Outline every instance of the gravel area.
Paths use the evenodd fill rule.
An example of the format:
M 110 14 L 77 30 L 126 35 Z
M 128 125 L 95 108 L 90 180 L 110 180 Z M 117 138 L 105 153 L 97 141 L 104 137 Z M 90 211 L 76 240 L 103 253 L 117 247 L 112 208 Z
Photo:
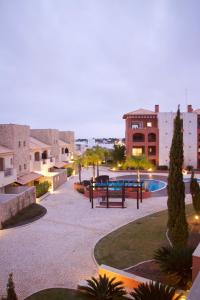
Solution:
M 73 183 L 79 179 L 75 177 L 63 185 L 56 191 L 43 200 L 41 204 L 46 207 L 47 213 L 44 217 L 30 224 L 21 227 L 0 231 L 0 295 L 5 293 L 8 274 L 12 271 L 16 288 L 19 299 L 23 299 L 31 294 L 43 289 L 55 287 L 59 287 L 76 288 L 79 281 L 95 275 L 97 271 L 97 266 L 93 258 L 93 252 L 94 246 L 99 239 L 113 230 L 129 222 L 158 211 L 166 209 L 166 197 L 153 197 L 144 201 L 140 206 L 140 210 L 136 210 L 136 204 L 135 200 L 126 200 L 126 204 L 127 208 L 123 209 L 112 208 L 106 209 L 91 209 L 89 200 L 82 195 L 73 190 Z M 83 171 L 83 178 L 91 177 L 91 169 Z M 111 176 L 119 176 L 124 174 L 116 173 Z

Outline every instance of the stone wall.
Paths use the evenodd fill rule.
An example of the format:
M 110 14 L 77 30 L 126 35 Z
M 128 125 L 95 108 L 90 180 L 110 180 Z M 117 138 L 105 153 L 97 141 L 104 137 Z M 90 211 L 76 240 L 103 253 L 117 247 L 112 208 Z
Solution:
M 55 129 L 31 129 L 31 136 L 39 140 L 44 143 L 45 143 L 51 146 L 51 156 L 55 157 L 56 162 L 60 161 L 59 160 L 59 154 L 60 152 L 58 140 L 59 140 L 59 131 Z
M 75 136 L 73 131 L 59 131 L 59 138 L 65 142 L 69 144 L 69 151 L 72 153 L 74 153 L 75 149 Z
M 53 173 L 55 172 L 52 172 L 52 176 L 45 176 L 45 179 L 51 182 L 51 188 L 53 191 L 57 189 L 60 186 L 67 181 L 67 174 L 66 170 L 60 169 L 56 169 L 55 174 Z
M 36 202 L 36 198 L 35 187 L 21 187 L 21 185 L 18 189 L 12 188 L 12 190 L 10 190 L 10 194 L 0 194 L 0 227 L 1 229 L 1 224 L 15 215 L 21 210 L 31 204 Z M 15 191 L 16 193 L 13 192 Z
M 13 150 L 14 154 L 13 166 L 17 171 L 17 175 L 18 177 L 29 173 L 30 171 L 30 150 L 29 146 L 30 132 L 30 127 L 25 125 L 5 124 L 0 124 L 0 144 L 8 148 Z

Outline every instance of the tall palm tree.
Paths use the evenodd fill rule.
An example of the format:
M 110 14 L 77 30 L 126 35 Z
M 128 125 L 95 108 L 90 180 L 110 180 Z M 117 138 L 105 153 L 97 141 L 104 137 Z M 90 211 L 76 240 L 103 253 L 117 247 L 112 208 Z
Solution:
M 130 293 L 134 300 L 176 300 L 181 299 L 182 295 L 179 295 L 175 297 L 176 289 L 157 282 L 155 283 L 152 282 L 148 283 L 142 283 Z
M 91 279 L 87 280 L 88 286 L 80 287 L 79 289 L 84 292 L 92 296 L 97 300 L 111 300 L 116 298 L 117 297 L 125 296 L 126 292 L 123 286 L 123 282 L 119 281 L 118 280 L 117 282 L 115 277 L 111 279 L 109 279 L 104 273 L 104 276 L 99 275 L 97 279 L 93 277 Z
M 87 166 L 90 165 L 92 165 L 93 169 L 93 180 L 95 180 L 95 176 L 96 172 L 95 171 L 95 167 L 97 164 L 99 160 L 99 156 L 98 155 L 94 150 L 95 149 L 87 149 L 85 153 L 84 154 L 84 161 Z
M 126 168 L 135 168 L 137 171 L 137 181 L 140 182 L 140 170 L 142 169 L 146 170 L 152 168 L 153 168 L 153 164 L 148 160 L 146 156 L 142 155 L 143 156 L 131 156 L 127 157 L 127 158 L 123 166 Z
M 94 147 L 94 152 L 98 157 L 99 158 L 96 165 L 97 167 L 97 178 L 99 175 L 99 165 L 105 158 L 105 149 L 99 146 Z
M 79 180 L 80 184 L 82 180 L 81 174 L 82 176 L 82 167 L 83 167 L 85 163 L 84 160 L 84 156 L 78 155 L 80 156 L 76 156 L 74 159 L 74 164 L 76 168 L 77 166 L 78 172 Z

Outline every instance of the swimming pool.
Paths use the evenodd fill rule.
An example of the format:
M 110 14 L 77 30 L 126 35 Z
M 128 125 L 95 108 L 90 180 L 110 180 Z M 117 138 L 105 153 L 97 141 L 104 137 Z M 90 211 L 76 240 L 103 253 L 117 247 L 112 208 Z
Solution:
M 145 179 L 140 181 L 144 182 L 143 183 L 142 185 L 143 187 L 146 191 L 155 192 L 163 189 L 166 188 L 167 184 L 164 181 L 152 179 Z M 125 187 L 137 186 L 137 183 L 134 183 L 130 180 L 115 180 L 117 181 L 112 181 L 108 182 L 109 188 L 109 190 L 120 190 L 121 188 L 121 186 L 125 185 Z M 98 187 L 106 187 L 107 185 L 107 183 L 98 183 Z

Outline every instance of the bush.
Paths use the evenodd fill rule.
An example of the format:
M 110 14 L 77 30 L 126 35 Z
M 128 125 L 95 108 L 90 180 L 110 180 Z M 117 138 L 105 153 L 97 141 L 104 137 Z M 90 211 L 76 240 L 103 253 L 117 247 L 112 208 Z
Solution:
M 157 165 L 157 170 L 168 170 L 169 169 L 167 165 L 159 165 L 158 167 Z
M 197 214 L 200 214 L 200 188 L 198 182 L 196 178 L 194 178 L 194 172 L 192 172 L 192 174 L 190 184 L 190 192 L 192 196 L 192 201 L 194 209 Z
M 67 177 L 70 177 L 73 173 L 73 168 L 69 167 L 67 169 Z
M 85 191 L 83 187 L 80 187 L 76 189 L 77 191 L 78 192 L 82 194 L 84 194 Z
M 155 260 L 159 265 L 162 272 L 168 276 L 174 286 L 182 288 L 186 288 L 190 287 L 191 283 L 192 273 L 192 254 L 194 250 L 195 249 L 189 248 L 178 248 L 166 247 L 162 247 L 156 251 L 154 256 Z
M 194 167 L 192 165 L 188 165 L 186 168 L 187 171 L 193 171 Z
M 176 290 L 175 289 L 165 285 L 158 282 L 152 283 L 154 282 L 149 282 L 151 283 L 140 283 L 138 287 L 134 289 L 132 293 L 129 294 L 136 300 L 177 300 L 181 298 L 181 295 L 175 297 Z
M 43 195 L 48 192 L 49 188 L 51 185 L 48 181 L 43 181 L 45 182 L 40 183 L 37 185 L 36 186 L 36 197 L 38 198 L 42 196 Z

